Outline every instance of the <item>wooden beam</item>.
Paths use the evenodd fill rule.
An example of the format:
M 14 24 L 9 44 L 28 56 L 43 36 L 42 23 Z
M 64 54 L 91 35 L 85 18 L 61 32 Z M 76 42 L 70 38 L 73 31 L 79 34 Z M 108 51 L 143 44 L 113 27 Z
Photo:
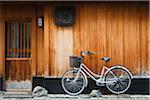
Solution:
M 37 34 L 38 32 L 37 38 L 38 42 L 37 40 L 38 47 L 37 45 L 37 76 L 43 76 L 44 72 L 43 61 L 43 56 L 44 58 L 43 54 L 44 40 L 44 32 L 43 28 L 41 28 L 37 27 Z M 43 6 L 39 6 L 38 8 L 37 6 L 37 17 L 40 17 L 44 15 L 44 7 Z
M 33 11 L 34 13 L 32 19 L 31 32 L 31 53 L 32 61 L 31 65 L 32 63 L 31 68 L 32 72 L 32 76 L 35 76 L 36 74 L 36 61 L 37 63 L 36 54 L 36 40 L 37 42 L 36 38 L 37 34 L 36 36 L 36 19 L 35 12 L 35 8 L 33 7 L 34 10 Z
M 5 71 L 4 73 L 5 69 L 5 21 L 2 19 L 0 19 L 0 75 L 4 76 L 5 75 Z
M 49 27 L 49 23 L 50 25 L 49 20 L 49 8 L 50 7 L 46 6 L 44 8 L 44 76 L 48 76 L 49 74 L 49 40 L 50 42 L 49 35 L 49 29 L 50 31 Z

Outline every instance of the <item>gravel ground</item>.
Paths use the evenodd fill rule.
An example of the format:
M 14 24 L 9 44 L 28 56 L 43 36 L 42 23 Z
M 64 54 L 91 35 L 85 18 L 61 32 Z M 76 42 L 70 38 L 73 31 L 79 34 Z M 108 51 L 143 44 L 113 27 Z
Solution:
M 123 95 L 125 94 L 121 95 L 102 95 L 104 96 L 97 98 L 99 97 L 89 97 L 89 95 L 82 95 L 76 96 L 72 96 L 61 94 L 49 94 L 48 96 L 38 97 L 31 97 L 33 98 L 29 97 L 20 97 L 22 96 L 15 97 L 11 98 L 13 97 L 5 97 L 5 95 L 3 94 L 1 95 L 0 96 L 0 100 L 150 100 L 150 95 Z

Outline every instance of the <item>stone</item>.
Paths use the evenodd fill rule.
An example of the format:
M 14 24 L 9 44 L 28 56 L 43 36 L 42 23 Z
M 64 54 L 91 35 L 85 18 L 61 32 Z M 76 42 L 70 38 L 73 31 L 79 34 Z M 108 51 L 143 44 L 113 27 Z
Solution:
M 91 97 L 102 97 L 102 94 L 100 90 L 92 90 L 90 94 L 88 95 Z
M 33 90 L 33 92 L 32 92 L 34 97 L 38 97 L 47 96 L 48 95 L 48 91 L 44 88 L 40 86 L 36 86 Z

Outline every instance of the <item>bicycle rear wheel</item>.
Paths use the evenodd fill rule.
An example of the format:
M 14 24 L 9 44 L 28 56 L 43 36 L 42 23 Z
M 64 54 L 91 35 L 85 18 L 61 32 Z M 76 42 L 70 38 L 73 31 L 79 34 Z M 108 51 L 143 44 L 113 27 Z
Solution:
M 83 75 L 81 74 L 83 73 L 78 73 L 78 70 L 76 69 L 72 69 L 67 71 L 66 71 L 63 76 L 61 82 L 63 88 L 65 92 L 69 94 L 70 95 L 78 95 L 79 94 L 84 90 L 85 86 L 85 79 Z
M 131 84 L 131 76 L 130 75 L 125 69 L 121 68 L 114 68 L 108 72 L 105 77 L 106 85 L 106 87 L 109 88 L 107 89 L 113 93 L 118 94 L 119 94 L 123 93 L 127 91 Z

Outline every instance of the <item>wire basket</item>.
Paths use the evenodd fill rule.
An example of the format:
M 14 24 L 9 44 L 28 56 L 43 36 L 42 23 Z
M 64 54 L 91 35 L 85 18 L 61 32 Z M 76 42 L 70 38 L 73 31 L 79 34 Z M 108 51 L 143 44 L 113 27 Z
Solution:
M 73 67 L 80 67 L 80 65 L 82 62 L 83 58 L 79 56 L 70 56 L 69 58 L 70 66 Z

